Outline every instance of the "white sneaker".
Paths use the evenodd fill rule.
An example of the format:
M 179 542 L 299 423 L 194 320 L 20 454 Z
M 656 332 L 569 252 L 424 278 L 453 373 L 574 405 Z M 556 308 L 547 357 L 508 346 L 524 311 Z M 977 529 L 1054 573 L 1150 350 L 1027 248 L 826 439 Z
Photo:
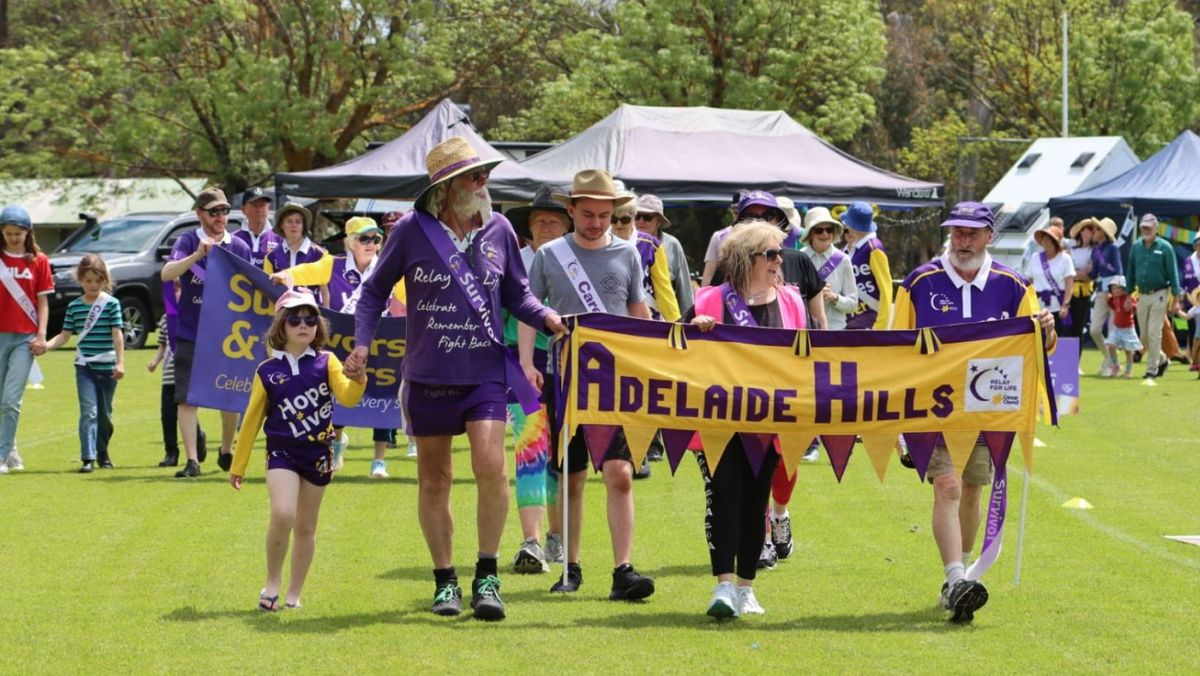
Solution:
M 22 471 L 25 469 L 22 458 L 19 453 L 16 446 L 14 445 L 7 460 L 7 467 L 11 470 L 18 471 Z
M 373 460 L 371 465 L 370 474 L 370 478 L 389 478 L 389 474 L 386 470 L 386 462 L 382 460 Z
M 747 615 L 751 614 L 756 615 L 761 615 L 765 614 L 764 608 L 759 604 L 754 593 L 753 587 L 745 586 L 739 586 L 737 589 L 737 595 L 739 614 Z
M 409 441 L 407 447 L 407 458 L 416 458 L 418 453 L 417 444 L 413 441 Z
M 348 446 L 349 440 L 348 435 L 343 431 L 339 437 L 332 443 L 333 461 L 333 465 L 332 472 L 341 471 L 344 466 L 344 452 Z
M 0 463 L 0 474 L 8 474 L 9 472 L 9 468 L 6 461 L 2 463 Z
M 737 618 L 739 614 L 738 594 L 732 582 L 719 582 L 716 586 L 706 612 L 709 616 L 720 619 Z

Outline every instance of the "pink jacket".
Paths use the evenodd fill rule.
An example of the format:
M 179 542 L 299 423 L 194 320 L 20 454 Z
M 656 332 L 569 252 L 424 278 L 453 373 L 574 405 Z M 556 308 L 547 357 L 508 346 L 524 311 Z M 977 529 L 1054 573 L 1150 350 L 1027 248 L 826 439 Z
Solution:
M 777 291 L 784 328 L 791 329 L 801 329 L 806 327 L 806 313 L 804 301 L 798 290 L 789 285 L 778 285 Z M 723 301 L 719 285 L 700 288 L 696 293 L 695 300 L 696 315 L 702 314 L 710 316 L 721 322 L 724 317 Z

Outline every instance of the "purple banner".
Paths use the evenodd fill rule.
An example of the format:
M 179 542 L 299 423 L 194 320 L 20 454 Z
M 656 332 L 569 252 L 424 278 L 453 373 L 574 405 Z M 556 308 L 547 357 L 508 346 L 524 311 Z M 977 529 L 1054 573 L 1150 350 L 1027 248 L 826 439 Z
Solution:
M 265 337 L 273 320 L 274 302 L 285 288 L 273 285 L 261 270 L 220 248 L 211 249 L 187 402 L 200 407 L 239 412 L 246 408 L 257 366 L 269 356 Z M 404 318 L 385 317 L 380 323 L 376 337 L 371 346 L 366 393 L 358 406 L 351 410 L 335 403 L 334 424 L 373 428 L 402 428 L 399 400 L 401 365 L 405 349 L 406 322 Z M 326 348 L 344 361 L 354 343 L 354 316 L 321 309 L 329 330 Z
M 1079 410 L 1078 403 L 1080 392 L 1079 364 L 1080 360 L 1080 343 L 1079 338 L 1059 337 L 1054 353 L 1048 355 L 1049 372 L 1052 390 L 1057 403 L 1057 408 L 1060 414 L 1077 414 Z

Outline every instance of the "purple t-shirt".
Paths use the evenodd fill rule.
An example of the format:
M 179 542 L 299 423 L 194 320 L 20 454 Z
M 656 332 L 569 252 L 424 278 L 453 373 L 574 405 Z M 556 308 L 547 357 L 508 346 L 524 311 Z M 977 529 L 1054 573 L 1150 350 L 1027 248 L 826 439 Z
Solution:
M 267 403 L 263 428 L 266 438 L 267 453 L 277 450 L 286 450 L 292 453 L 299 451 L 318 456 L 323 455 L 330 446 L 333 435 L 332 418 L 334 397 L 328 383 L 328 370 L 329 352 L 322 352 L 303 354 L 298 361 L 298 374 L 293 374 L 288 357 L 273 357 L 261 363 L 255 371 L 265 391 Z
M 403 364 L 403 376 L 406 381 L 430 384 L 470 385 L 490 382 L 505 383 L 506 350 L 492 343 L 477 314 L 421 226 L 416 210 L 404 216 L 391 231 L 371 277 L 364 283 L 356 312 L 355 345 L 370 345 L 394 285 L 403 276 L 405 280 L 407 315 L 407 349 Z M 530 293 L 527 276 L 513 228 L 505 217 L 495 213 L 475 235 L 465 257 L 487 294 L 494 335 L 503 336 L 500 308 L 506 309 L 521 321 L 535 327 L 542 327 L 550 311 Z
M 201 304 L 203 299 L 204 280 L 196 276 L 194 269 L 206 270 L 207 256 L 198 261 L 176 281 L 181 291 L 178 307 L 178 324 L 175 338 L 179 340 L 195 342 Z M 177 239 L 171 253 L 170 260 L 175 261 L 187 258 L 197 250 L 202 237 L 201 230 L 187 231 Z M 227 231 L 223 240 L 218 246 L 247 261 L 251 260 L 251 253 L 247 244 Z
M 243 241 L 251 251 L 250 261 L 261 270 L 266 256 L 283 244 L 284 239 L 269 228 L 264 229 L 258 239 L 257 246 L 254 246 L 252 234 L 249 230 L 243 227 L 237 231 L 233 232 L 233 236 Z
M 1021 308 L 1030 283 L 1015 271 L 993 260 L 988 261 L 972 283 L 956 284 L 957 275 L 947 268 L 943 259 L 938 258 L 913 270 L 901 285 L 908 291 L 915 314 L 915 326 L 919 328 L 1013 318 L 1021 315 Z

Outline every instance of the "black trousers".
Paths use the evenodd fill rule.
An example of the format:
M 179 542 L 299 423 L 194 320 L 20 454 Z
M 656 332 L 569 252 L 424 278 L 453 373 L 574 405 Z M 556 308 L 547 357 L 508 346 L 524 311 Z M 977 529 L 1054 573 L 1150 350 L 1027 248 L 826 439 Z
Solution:
M 160 414 L 165 454 L 173 456 L 179 456 L 177 405 L 175 398 L 175 384 L 163 384 L 161 388 L 160 407 Z M 198 448 L 202 441 L 202 430 L 197 422 L 197 436 Z
M 737 576 L 747 580 L 755 579 L 759 558 L 765 541 L 766 511 L 774 472 L 780 456 L 773 452 L 768 454 L 757 477 L 753 473 L 739 438 L 736 434 L 728 444 L 714 475 L 710 475 L 703 452 L 697 453 L 706 493 L 705 529 L 709 550 L 713 576 L 737 572 Z
M 1065 329 L 1065 333 L 1058 334 L 1067 337 L 1075 337 L 1081 339 L 1081 348 L 1084 337 L 1088 335 L 1088 330 L 1090 319 L 1091 298 L 1084 296 L 1073 296 L 1070 301 L 1069 308 L 1069 314 L 1071 318 L 1071 325 Z

